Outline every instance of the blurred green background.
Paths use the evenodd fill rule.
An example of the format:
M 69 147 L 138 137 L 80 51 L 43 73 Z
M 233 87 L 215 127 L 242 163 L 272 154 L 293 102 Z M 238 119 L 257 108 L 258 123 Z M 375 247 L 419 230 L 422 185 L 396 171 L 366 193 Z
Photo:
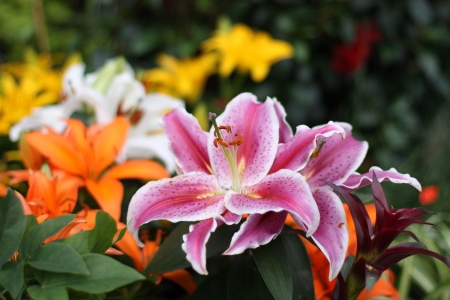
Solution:
M 0 58 L 2 63 L 21 60 L 26 50 L 31 48 L 38 52 L 65 53 L 80 52 L 90 72 L 97 69 L 109 58 L 123 55 L 135 69 L 147 69 L 156 66 L 155 58 L 162 52 L 182 59 L 198 55 L 201 42 L 211 37 L 221 18 L 228 18 L 233 24 L 243 23 L 255 29 L 269 32 L 273 37 L 290 42 L 295 49 L 293 58 L 276 63 L 264 81 L 256 84 L 246 77 L 242 91 L 254 92 L 262 100 L 269 96 L 278 98 L 287 108 L 289 124 L 315 126 L 332 120 L 352 123 L 356 137 L 369 141 L 369 154 L 360 171 L 365 172 L 372 164 L 386 169 L 393 167 L 403 173 L 409 173 L 424 185 L 439 185 L 440 191 L 439 200 L 428 208 L 436 212 L 450 211 L 448 204 L 450 169 L 447 156 L 450 152 L 449 129 L 450 61 L 450 2 L 441 0 L 379 1 L 364 0 L 344 1 L 254 0 L 250 1 L 174 0 L 93 0 L 75 1 L 53 0 L 1 0 L 0 5 Z M 412 188 L 399 185 L 385 184 L 394 207 L 418 206 L 418 193 Z M 212 107 L 219 95 L 217 75 L 209 78 L 201 100 Z M 332 66 L 341 45 L 355 46 L 358 40 L 365 49 L 346 50 L 348 69 Z M 371 41 L 370 32 L 375 32 L 378 37 Z M 367 28 L 362 33 L 358 33 L 359 28 Z

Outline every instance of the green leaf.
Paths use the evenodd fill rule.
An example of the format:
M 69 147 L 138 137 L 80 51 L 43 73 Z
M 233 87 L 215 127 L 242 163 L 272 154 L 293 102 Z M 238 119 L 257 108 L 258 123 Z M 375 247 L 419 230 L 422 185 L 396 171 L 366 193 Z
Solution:
M 19 251 L 19 256 L 21 260 L 27 260 L 33 253 L 42 243 L 45 239 L 52 236 L 57 233 L 74 219 L 76 215 L 70 214 L 72 215 L 64 215 L 53 219 L 47 220 L 40 224 L 32 228 L 24 237 L 20 246 Z
M 50 244 L 40 246 L 31 256 L 27 263 L 33 267 L 40 270 L 49 271 L 59 273 L 64 273 L 84 275 L 89 275 L 89 272 L 82 258 L 78 252 L 69 246 L 62 243 L 48 243 Z
M 281 239 L 284 245 L 289 262 L 293 287 L 293 299 L 303 299 L 300 297 L 306 297 L 310 299 L 314 299 L 314 285 L 312 272 L 308 254 L 303 243 L 297 235 L 291 234 L 282 234 L 276 239 Z
M 3 267 L 0 273 L 0 284 L 9 291 L 14 299 L 18 296 L 24 284 L 24 273 L 23 264 L 17 261 L 8 261 Z
M 26 223 L 22 207 L 20 201 L 11 189 L 8 189 L 7 195 L 0 200 L 0 268 L 12 257 L 19 247 L 25 228 Z
M 32 299 L 37 300 L 69 300 L 68 292 L 67 291 L 65 287 L 60 287 L 62 286 L 50 288 L 43 288 L 37 285 L 33 285 L 29 287 L 28 286 L 27 291 L 30 295 Z
M 109 292 L 119 287 L 136 281 L 145 279 L 145 277 L 134 269 L 124 265 L 113 259 L 104 255 L 91 253 L 83 255 L 82 256 L 90 273 L 89 275 L 57 274 L 43 271 L 37 271 L 35 272 L 37 280 L 41 283 L 42 288 L 65 287 L 73 289 L 78 291 L 96 294 Z
M 159 249 L 155 254 L 153 258 L 146 268 L 143 272 L 145 274 L 152 273 L 157 274 L 164 273 L 188 267 L 190 264 L 186 259 L 186 253 L 182 250 L 181 245 L 183 241 L 182 237 L 189 232 L 189 227 L 192 223 L 181 223 L 174 229 L 161 245 Z
M 164 241 L 152 260 L 143 272 L 145 274 L 151 273 L 156 274 L 164 273 L 185 268 L 190 266 L 190 264 L 186 259 L 186 253 L 182 250 L 181 245 L 183 242 L 183 235 L 189 233 L 189 226 L 193 223 L 181 223 L 175 228 L 165 241 Z M 238 229 L 240 225 L 234 225 L 228 226 L 224 225 L 219 227 L 216 231 L 212 233 L 210 238 L 206 246 L 207 248 L 206 254 L 208 258 L 212 256 L 225 251 L 229 246 L 232 236 Z
M 122 239 L 125 234 L 127 230 L 127 227 L 125 227 L 121 229 L 118 235 L 114 240 L 112 243 L 113 245 Z
M 221 274 L 211 276 L 207 276 L 205 280 L 201 283 L 190 298 L 192 300 L 208 300 L 212 299 L 217 300 L 228 300 L 227 293 L 223 292 L 226 291 L 228 284 L 228 277 Z
M 256 300 L 273 299 L 271 292 L 268 289 L 255 264 L 254 260 L 249 255 L 239 255 L 234 258 L 228 276 L 228 299 L 239 300 L 250 300 L 254 299 Z
M 276 239 L 265 245 L 261 246 L 258 248 L 253 250 L 253 256 L 260 272 L 264 280 L 275 299 L 280 300 L 291 300 L 293 293 L 293 286 L 288 255 L 282 240 L 280 239 Z
M 24 236 L 33 228 L 38 225 L 38 224 L 35 214 L 25 215 L 26 223 L 24 232 Z
M 96 214 L 96 224 L 94 229 L 90 231 L 88 242 L 89 248 L 92 253 L 99 253 L 103 254 L 107 249 L 111 247 L 114 236 L 117 230 L 116 222 L 108 213 L 101 211 Z
M 71 247 L 75 250 L 80 254 L 86 254 L 90 252 L 88 241 L 91 230 L 85 230 L 87 231 L 82 231 L 75 234 L 65 239 L 64 239 L 62 243 Z

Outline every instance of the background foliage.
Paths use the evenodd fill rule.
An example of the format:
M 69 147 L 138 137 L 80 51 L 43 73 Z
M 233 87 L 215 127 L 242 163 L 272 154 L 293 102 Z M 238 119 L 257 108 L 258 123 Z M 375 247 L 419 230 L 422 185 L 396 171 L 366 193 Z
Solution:
M 63 53 L 80 52 L 90 71 L 97 69 L 109 58 L 122 55 L 135 67 L 146 68 L 155 67 L 157 54 L 164 53 L 180 58 L 192 57 L 199 53 L 201 43 L 211 37 L 221 18 L 228 18 L 233 23 L 244 23 L 255 29 L 267 31 L 276 38 L 290 42 L 295 47 L 294 58 L 280 62 L 273 66 L 266 81 L 257 84 L 246 78 L 242 90 L 255 93 L 261 100 L 268 96 L 277 97 L 287 109 L 290 123 L 314 126 L 331 120 L 348 122 L 353 125 L 356 136 L 369 142 L 370 148 L 366 166 L 377 165 L 384 169 L 394 167 L 402 173 L 409 173 L 425 185 L 437 184 L 441 190 L 438 201 L 427 208 L 436 212 L 449 212 L 450 187 L 447 183 L 450 173 L 447 157 L 450 150 L 448 131 L 450 124 L 450 27 L 450 1 L 442 0 L 379 1 L 371 0 L 340 1 L 318 0 L 255 0 L 249 1 L 177 0 L 91 0 L 75 1 L 53 0 L 39 1 L 17 0 L 2 0 L 0 6 L 0 60 L 4 63 L 23 59 L 26 49 L 31 47 L 41 52 Z M 356 61 L 357 67 L 347 72 L 338 71 L 331 65 L 338 46 L 354 43 L 358 35 L 357 28 L 362 25 L 375 27 L 380 36 L 378 41 L 370 44 L 370 53 Z M 414 189 L 385 184 L 388 196 L 395 207 L 417 207 L 417 193 Z M 211 108 L 220 108 L 223 102 L 219 94 L 219 77 L 213 76 L 208 81 L 201 100 Z M 11 147 L 1 140 L 1 153 Z M 40 19 L 37 12 L 42 9 L 45 20 Z

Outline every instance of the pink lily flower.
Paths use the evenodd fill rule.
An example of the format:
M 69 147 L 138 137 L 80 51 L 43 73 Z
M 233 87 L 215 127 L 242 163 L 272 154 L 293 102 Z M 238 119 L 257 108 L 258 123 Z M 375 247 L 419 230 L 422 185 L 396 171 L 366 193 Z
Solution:
M 324 233 L 317 231 L 321 218 L 321 206 L 326 200 L 319 202 L 315 198 L 323 195 L 312 193 L 305 177 L 293 168 L 280 168 L 276 166 L 283 143 L 292 137 L 291 141 L 299 152 L 283 160 L 282 164 L 304 168 L 323 140 L 338 133 L 344 136 L 345 132 L 342 127 L 331 122 L 325 125 L 310 129 L 306 126 L 299 126 L 294 137 L 284 118 L 286 114 L 283 107 L 275 100 L 269 98 L 263 103 L 257 101 L 255 96 L 245 92 L 233 99 L 227 106 L 223 114 L 213 120 L 214 126 L 209 133 L 202 131 L 196 119 L 182 108 L 177 108 L 162 118 L 162 123 L 179 168 L 180 175 L 174 178 L 150 182 L 139 190 L 131 200 L 127 216 L 128 228 L 137 240 L 139 226 L 154 220 L 165 219 L 172 222 L 187 221 L 201 221 L 190 226 L 190 232 L 184 236 L 183 248 L 194 269 L 201 274 L 206 274 L 206 243 L 211 233 L 222 224 L 237 224 L 241 219 L 242 213 L 251 215 L 232 239 L 232 244 L 225 254 L 239 253 L 249 248 L 254 248 L 268 243 L 280 233 L 288 212 L 308 236 L 315 236 L 319 244 Z M 321 246 L 330 253 L 339 252 L 345 253 L 346 247 L 328 249 L 329 243 Z M 340 245 L 347 245 L 347 230 L 336 227 L 332 231 L 341 230 L 343 238 Z M 335 211 L 335 207 L 329 207 L 329 214 L 340 215 L 340 211 Z M 241 245 L 236 244 L 244 235 L 246 243 Z M 340 208 L 345 221 L 345 215 L 339 201 Z
M 368 148 L 368 142 L 355 140 L 351 134 L 351 125 L 344 123 L 338 123 L 345 131 L 345 140 L 337 134 L 332 135 L 319 140 L 318 151 L 309 156 L 304 151 L 301 141 L 309 131 L 303 126 L 297 127 L 297 133 L 293 137 L 288 124 L 281 122 L 280 132 L 284 132 L 285 144 L 279 144 L 277 155 L 269 173 L 271 174 L 283 169 L 287 169 L 300 172 L 305 178 L 318 205 L 320 213 L 320 222 L 318 228 L 311 237 L 327 258 L 330 263 L 329 281 L 337 276 L 345 259 L 345 252 L 348 242 L 347 224 L 344 210 L 340 198 L 322 181 L 325 180 L 341 187 L 350 192 L 367 185 L 371 184 L 374 172 L 380 181 L 390 181 L 396 183 L 408 183 L 420 191 L 421 187 L 418 181 L 407 174 L 398 173 L 394 168 L 384 171 L 377 167 L 372 167 L 366 174 L 360 174 L 355 172 L 365 158 Z M 270 225 L 273 228 L 282 229 L 287 211 L 275 213 L 271 212 L 264 215 L 251 215 L 238 233 L 233 238 L 227 254 L 238 254 L 250 246 L 257 237 L 254 228 L 264 228 Z M 285 111 L 280 111 L 280 117 L 285 118 Z M 267 234 L 260 233 L 260 238 L 267 238 Z M 279 235 L 279 231 L 273 235 Z

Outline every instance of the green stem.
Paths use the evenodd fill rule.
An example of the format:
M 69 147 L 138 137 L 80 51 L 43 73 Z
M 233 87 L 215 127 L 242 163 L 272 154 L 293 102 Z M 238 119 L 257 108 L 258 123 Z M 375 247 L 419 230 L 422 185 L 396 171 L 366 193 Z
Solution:
M 400 294 L 402 299 L 407 299 L 408 297 L 410 286 L 411 279 L 410 276 L 413 264 L 414 258 L 415 257 L 411 256 L 403 261 L 403 266 L 400 279 L 399 282 L 399 288 L 398 290 Z
M 43 7 L 42 0 L 33 0 L 33 17 L 34 23 L 36 30 L 36 34 L 38 45 L 40 52 L 45 53 L 50 53 L 50 45 L 49 41 L 47 28 L 46 23 Z

